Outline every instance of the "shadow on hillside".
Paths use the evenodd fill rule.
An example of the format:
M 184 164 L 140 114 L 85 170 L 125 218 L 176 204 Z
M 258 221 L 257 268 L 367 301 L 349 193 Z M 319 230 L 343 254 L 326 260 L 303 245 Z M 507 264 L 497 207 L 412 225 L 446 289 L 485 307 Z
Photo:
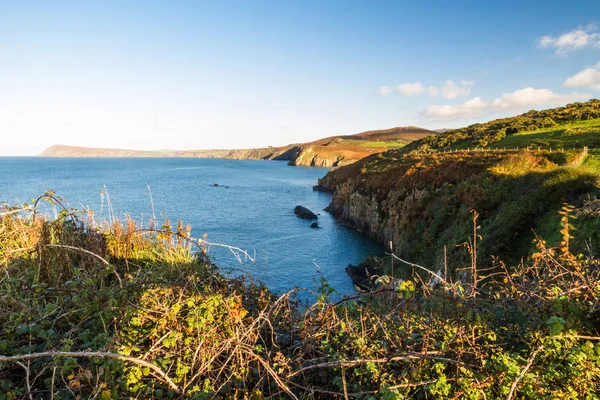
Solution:
M 594 147 L 600 146 L 600 139 L 597 131 L 581 133 L 577 132 L 572 132 L 563 128 L 545 132 L 533 133 L 526 133 L 514 135 L 509 135 L 497 143 L 492 144 L 490 147 L 495 148 L 509 147 L 510 148 L 519 146 L 524 147 L 528 146 L 533 147 L 538 146 L 542 148 L 560 148 L 569 149 L 573 148 L 580 149 L 585 146 Z
M 473 241 L 473 212 L 477 213 L 478 238 L 477 259 L 482 267 L 490 267 L 494 256 L 510 265 L 516 265 L 535 250 L 533 241 L 538 234 L 552 246 L 560 245 L 561 217 L 559 213 L 565 203 L 578 207 L 582 206 L 585 199 L 600 195 L 598 175 L 584 169 L 565 167 L 534 171 L 532 166 L 518 163 L 517 159 L 514 163 L 495 167 L 500 173 L 492 169 L 477 170 L 465 175 L 463 170 L 454 172 L 447 165 L 439 172 L 446 174 L 463 174 L 463 178 L 447 185 L 450 180 L 446 178 L 439 184 L 431 184 L 431 179 L 411 180 L 400 177 L 396 179 L 406 196 L 393 198 L 402 210 L 394 209 L 397 236 L 393 238 L 395 250 L 403 259 L 438 270 L 447 267 L 450 272 L 471 264 L 472 260 L 467 245 Z M 590 241 L 590 237 L 594 236 L 591 228 L 587 227 L 580 233 L 573 231 L 571 245 L 574 252 L 588 254 L 589 245 L 596 255 L 600 249 L 595 241 Z M 586 221 L 571 218 L 571 223 L 579 229 Z M 419 199 L 413 199 L 409 193 L 420 193 Z M 387 175 L 384 171 L 379 178 L 384 181 Z

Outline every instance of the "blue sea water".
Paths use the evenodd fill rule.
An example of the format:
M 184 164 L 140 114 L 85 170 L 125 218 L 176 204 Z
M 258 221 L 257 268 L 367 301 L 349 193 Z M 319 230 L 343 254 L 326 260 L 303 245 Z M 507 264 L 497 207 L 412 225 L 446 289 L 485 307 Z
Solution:
M 321 273 L 341 295 L 354 293 L 354 287 L 343 269 L 350 263 L 357 264 L 370 254 L 383 254 L 383 248 L 363 235 L 339 224 L 324 209 L 332 199 L 330 194 L 312 191 L 312 187 L 328 170 L 323 168 L 288 167 L 285 162 L 207 159 L 165 158 L 112 158 L 88 159 L 17 157 L 0 157 L 0 202 L 15 204 L 28 202 L 50 189 L 68 201 L 71 207 L 89 207 L 103 218 L 109 218 L 107 197 L 100 192 L 107 190 L 116 216 L 122 219 L 126 213 L 139 221 L 148 221 L 154 212 L 158 219 L 170 218 L 173 223 L 179 219 L 192 225 L 192 237 L 202 237 L 206 232 L 208 241 L 236 246 L 257 257 L 255 263 L 242 259 L 242 264 L 226 249 L 211 246 L 210 253 L 221 268 L 232 273 L 247 272 L 273 290 L 281 292 L 294 287 L 315 288 Z M 310 229 L 311 221 L 301 220 L 294 215 L 293 210 L 296 205 L 303 205 L 320 214 L 318 222 L 322 229 Z

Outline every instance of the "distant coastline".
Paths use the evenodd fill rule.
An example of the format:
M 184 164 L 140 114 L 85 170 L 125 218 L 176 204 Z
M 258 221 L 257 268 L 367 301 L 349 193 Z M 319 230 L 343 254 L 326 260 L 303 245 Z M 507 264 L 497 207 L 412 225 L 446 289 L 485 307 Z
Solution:
M 62 145 L 54 145 L 44 150 L 38 157 L 87 157 L 91 158 L 108 157 L 170 157 L 203 158 L 238 159 L 253 160 L 281 160 L 288 161 L 288 165 L 297 166 L 333 167 L 350 164 L 369 155 L 404 146 L 410 142 L 438 133 L 425 129 L 411 126 L 364 132 L 353 135 L 334 136 L 307 143 L 293 144 L 285 146 L 248 149 L 218 150 L 194 150 L 178 151 L 174 150 L 156 151 L 146 151 L 106 148 L 97 148 Z

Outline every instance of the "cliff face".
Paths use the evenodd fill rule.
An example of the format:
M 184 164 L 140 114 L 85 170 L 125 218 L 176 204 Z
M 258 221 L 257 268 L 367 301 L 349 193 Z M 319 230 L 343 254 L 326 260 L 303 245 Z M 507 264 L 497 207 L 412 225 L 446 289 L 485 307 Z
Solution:
M 297 166 L 324 167 L 335 167 L 348 164 L 355 161 L 361 156 L 349 157 L 345 163 L 346 156 L 335 151 L 331 152 L 320 146 L 304 146 L 296 148 L 296 152 L 291 158 L 290 156 L 288 165 Z
M 324 191 L 333 191 L 332 201 L 327 210 L 341 222 L 372 237 L 388 248 L 391 241 L 396 247 L 404 233 L 402 229 L 405 221 L 418 205 L 420 200 L 431 198 L 431 193 L 435 192 L 435 188 L 422 187 L 416 182 L 410 185 L 403 185 L 401 180 L 408 178 L 413 172 L 410 167 L 411 162 L 417 161 L 412 159 L 407 159 L 390 169 L 380 170 L 372 169 L 372 165 L 383 159 L 383 155 L 376 155 L 349 166 L 331 172 L 321 179 L 316 189 Z
M 341 185 L 335 190 L 334 199 L 327 210 L 344 223 L 361 232 L 366 233 L 388 248 L 390 242 L 398 244 L 401 233 L 399 227 L 402 210 L 410 208 L 413 201 L 421 194 L 427 194 L 426 191 L 418 192 L 413 195 L 402 196 L 396 191 L 391 191 L 384 199 L 372 194 L 361 193 L 357 188 L 358 184 L 355 180 L 349 180 Z
M 316 190 L 333 191 L 333 199 L 327 210 L 341 222 L 374 238 L 388 249 L 391 241 L 396 253 L 406 259 L 436 268 L 443 267 L 445 246 L 451 267 L 461 267 L 470 264 L 470 256 L 466 246 L 460 245 L 472 239 L 474 209 L 478 214 L 479 233 L 482 238 L 479 247 L 479 260 L 488 264 L 492 255 L 511 261 L 526 255 L 534 237 L 531 228 L 545 230 L 547 221 L 555 220 L 563 200 L 568 199 L 580 207 L 586 196 L 600 191 L 599 174 L 588 169 L 555 164 L 556 156 L 547 152 L 498 152 L 458 153 L 423 156 L 402 154 L 394 151 L 372 156 L 348 166 L 333 170 L 320 180 Z M 561 228 L 557 223 L 556 232 Z

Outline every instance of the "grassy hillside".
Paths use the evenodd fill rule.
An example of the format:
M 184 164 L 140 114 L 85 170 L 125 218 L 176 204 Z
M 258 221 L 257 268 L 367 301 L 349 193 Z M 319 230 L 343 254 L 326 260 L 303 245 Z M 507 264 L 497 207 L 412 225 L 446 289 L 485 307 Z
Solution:
M 421 139 L 436 133 L 425 129 L 410 126 L 364 132 L 353 135 L 337 136 L 322 139 L 299 146 L 298 157 L 290 163 L 294 165 L 329 166 L 340 166 L 350 164 L 362 158 L 391 149 L 400 148 L 415 140 Z
M 515 263 L 534 252 L 533 240 L 537 234 L 546 237 L 551 245 L 557 245 L 562 240 L 557 234 L 561 221 L 558 213 L 565 201 L 577 208 L 574 214 L 588 215 L 583 211 L 600 193 L 600 100 L 592 100 L 585 103 L 576 103 L 553 109 L 529 112 L 525 114 L 449 131 L 415 141 L 405 147 L 368 157 L 354 164 L 331 172 L 319 182 L 317 189 L 334 191 L 334 198 L 328 209 L 343 222 L 372 236 L 387 247 L 392 243 L 395 252 L 412 261 L 425 264 L 437 270 L 447 262 L 450 269 L 458 269 L 470 260 L 469 248 L 462 245 L 471 227 L 473 213 L 478 213 L 482 239 L 477 258 L 487 265 L 493 265 L 493 256 Z M 580 232 L 579 238 L 571 242 L 574 252 L 592 250 L 596 255 L 600 250 L 600 232 L 597 220 L 582 217 L 571 220 L 570 224 Z M 587 145 L 589 152 L 582 151 Z
M 438 151 L 446 149 L 459 149 L 489 147 L 514 147 L 539 146 L 543 148 L 568 148 L 585 146 L 600 147 L 600 100 L 593 99 L 587 102 L 569 104 L 563 107 L 539 111 L 531 111 L 518 116 L 494 120 L 486 123 L 472 125 L 464 128 L 452 130 L 416 141 L 406 147 L 406 151 Z
M 224 277 L 203 252 L 203 241 L 191 238 L 183 223 L 174 228 L 166 220 L 159 229 L 155 220 L 144 228 L 132 221 L 95 224 L 91 215 L 64 209 L 54 221 L 44 218 L 31 207 L 16 209 L 5 206 L 0 209 L 0 399 L 105 399 L 138 398 L 158 399 L 263 398 L 317 399 L 544 398 L 589 398 L 600 390 L 600 269 L 596 259 L 572 255 L 566 244 L 552 250 L 541 240 L 531 261 L 492 276 L 473 263 L 461 273 L 440 277 L 413 274 L 407 281 L 382 276 L 378 290 L 341 300 L 330 299 L 331 290 L 324 280 L 312 293 L 310 305 L 305 306 L 296 299 L 297 289 L 279 296 L 252 282 Z M 45 198 L 61 210 L 60 200 L 51 194 Z
M 438 269 L 443 268 L 445 259 L 452 269 L 460 268 L 471 259 L 468 249 L 461 245 L 472 228 L 471 218 L 475 210 L 479 215 L 480 233 L 484 239 L 480 243 L 478 256 L 483 264 L 492 265 L 492 255 L 515 263 L 532 252 L 535 233 L 559 232 L 560 226 L 559 212 L 564 201 L 577 207 L 575 214 L 580 212 L 588 199 L 600 195 L 600 169 L 595 168 L 595 159 L 578 166 L 581 155 L 580 151 L 509 151 L 465 152 L 431 155 L 407 155 L 397 151 L 389 151 L 360 161 L 350 166 L 333 171 L 320 181 L 320 187 L 336 191 L 328 210 L 343 222 L 374 237 L 387 246 L 392 242 L 396 252 L 406 259 Z M 571 243 L 574 251 L 584 252 L 589 245 L 596 252 L 600 251 L 600 226 L 595 219 L 578 218 L 570 222 L 581 233 L 580 238 Z M 558 245 L 560 238 L 553 236 L 548 238 L 551 245 Z
M 523 131 L 506 136 L 498 142 L 491 143 L 488 147 L 495 148 L 501 148 L 505 147 L 510 148 L 530 146 L 544 148 L 564 148 L 562 149 L 589 147 L 598 147 L 600 144 L 600 118 L 595 118 L 590 120 L 569 122 L 555 125 L 555 126 L 532 130 L 533 131 Z

